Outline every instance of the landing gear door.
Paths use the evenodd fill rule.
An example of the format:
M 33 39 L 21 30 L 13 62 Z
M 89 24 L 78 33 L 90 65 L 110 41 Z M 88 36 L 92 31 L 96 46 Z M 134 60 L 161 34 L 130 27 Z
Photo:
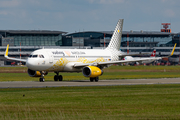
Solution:
M 49 63 L 51 63 L 52 65 L 53 61 L 53 54 L 50 52 L 48 52 L 49 58 Z

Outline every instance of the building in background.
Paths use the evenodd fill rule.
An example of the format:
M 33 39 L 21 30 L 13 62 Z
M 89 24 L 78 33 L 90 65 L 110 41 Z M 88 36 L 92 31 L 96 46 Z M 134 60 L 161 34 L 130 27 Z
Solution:
M 129 35 L 129 47 L 170 47 L 174 45 L 174 37 L 178 34 L 174 33 L 162 32 L 144 31 L 134 31 L 130 30 L 132 31 L 124 31 L 122 32 L 121 47 L 127 47 L 127 35 Z M 83 31 L 85 32 L 80 32 L 68 34 L 64 36 L 63 37 L 63 46 L 86 46 L 99 47 L 103 47 L 108 45 L 113 33 L 113 31 Z M 77 44 L 74 44 L 75 43 Z M 85 44 L 82 44 L 83 43 Z
M 35 30 L 34 30 L 0 30 L 0 61 L 3 61 L 4 59 L 3 55 L 7 44 L 10 44 L 9 52 L 9 56 L 14 57 L 19 57 L 21 53 L 22 58 L 27 58 L 32 51 L 42 48 L 61 48 L 92 49 L 92 48 L 97 49 L 102 49 L 106 47 L 109 43 L 113 33 L 113 31 L 87 31 L 79 32 L 68 34 L 66 32 L 58 31 Z M 123 52 L 127 52 L 127 38 L 129 42 L 129 52 L 137 54 L 137 53 L 141 53 L 145 52 L 152 53 L 152 52 L 155 48 L 157 56 L 162 56 L 169 55 L 175 43 L 177 43 L 177 45 L 174 55 L 170 59 L 172 62 L 177 63 L 180 61 L 179 57 L 180 53 L 180 33 L 163 32 L 151 31 L 134 31 L 130 30 L 132 31 L 123 31 L 122 34 L 121 45 L 121 49 Z M 5 64 L 9 64 L 11 63 L 6 61 Z
M 31 52 L 38 49 L 43 48 L 43 46 L 62 46 L 62 35 L 65 34 L 66 34 L 66 32 L 58 31 L 39 30 L 0 30 L 0 56 L 1 66 L 4 59 L 3 55 L 7 45 L 8 43 L 10 46 L 9 51 L 9 55 L 12 57 L 19 57 L 21 53 L 22 58 L 26 58 Z M 5 64 L 9 64 L 11 63 L 6 61 Z
M 10 46 L 20 46 L 21 43 L 21 46 L 61 46 L 62 44 L 62 34 L 65 34 L 66 32 L 59 31 L 55 31 L 37 30 L 0 30 L 0 45 L 3 46 L 7 46 L 5 45 L 10 44 Z

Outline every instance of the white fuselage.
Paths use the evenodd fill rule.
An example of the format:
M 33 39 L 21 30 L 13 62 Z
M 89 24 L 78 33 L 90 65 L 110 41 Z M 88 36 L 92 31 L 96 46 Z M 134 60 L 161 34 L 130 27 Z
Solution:
M 117 51 L 105 50 L 85 49 L 40 49 L 40 50 L 33 51 L 27 60 L 26 64 L 29 69 L 37 71 L 55 71 L 64 72 L 62 71 L 71 72 L 76 72 L 81 71 L 81 69 L 75 68 L 72 66 L 76 63 L 96 63 L 109 61 L 113 61 L 118 60 L 117 54 L 121 51 Z M 112 53 L 117 53 L 115 54 Z

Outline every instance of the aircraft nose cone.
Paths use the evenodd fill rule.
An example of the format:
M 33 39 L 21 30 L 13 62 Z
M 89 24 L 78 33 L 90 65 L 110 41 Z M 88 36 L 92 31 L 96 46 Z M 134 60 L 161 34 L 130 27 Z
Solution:
M 33 70 L 33 69 L 35 66 L 35 61 L 28 59 L 26 63 L 26 65 L 29 69 Z

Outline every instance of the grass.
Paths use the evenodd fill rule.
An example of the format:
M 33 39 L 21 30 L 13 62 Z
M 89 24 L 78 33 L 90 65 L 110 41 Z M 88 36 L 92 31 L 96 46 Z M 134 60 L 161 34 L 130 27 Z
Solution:
M 46 119 L 51 120 L 56 119 L 60 119 L 64 120 L 69 119 L 69 120 L 73 119 L 104 119 L 102 120 L 111 119 L 173 119 L 180 119 L 180 100 L 180 85 L 176 84 L 164 85 L 160 84 L 158 85 L 140 85 L 124 86 L 120 86 L 80 87 L 70 87 L 48 88 L 27 88 L 17 89 L 19 88 L 0 89 L 0 119 L 4 120 L 17 119 Z
M 0 89 L 0 120 L 11 120 L 13 119 L 18 120 L 25 119 L 29 120 L 34 119 L 45 119 L 50 120 L 59 119 L 63 120 L 70 119 L 68 120 L 74 119 L 101 119 L 105 120 L 108 119 L 152 119 L 180 119 L 180 100 L 180 84 L 171 84 L 167 85 L 163 84 L 156 85 L 138 85 L 126 86 L 128 85 L 120 86 L 107 86 L 85 87 L 69 87 L 47 88 L 16 88 Z M 104 74 L 99 79 L 132 79 L 147 78 L 180 77 L 180 66 L 112 66 L 104 70 Z M 24 72 L 28 69 L 25 67 L 0 67 L 0 81 L 38 81 L 38 78 L 33 78 L 28 76 L 28 74 Z M 64 80 L 83 80 L 88 78 L 83 77 L 82 73 L 62 73 Z M 53 79 L 54 73 L 50 73 L 45 77 L 46 81 L 52 81 Z M 10 71 L 11 73 L 5 73 L 8 72 Z M 17 73 L 12 73 L 14 71 Z
M 111 67 L 104 69 L 104 73 L 101 77 L 100 75 L 100 80 L 109 79 L 133 79 L 156 78 L 171 78 L 180 77 L 180 66 L 111 66 Z M 27 68 L 25 67 L 0 67 L 0 71 L 3 73 L 0 73 L 0 81 L 38 81 L 38 78 L 29 77 L 29 76 L 27 73 Z M 90 79 L 85 77 L 81 74 L 83 73 L 59 73 L 64 76 L 63 77 L 64 80 L 87 80 Z M 45 77 L 46 81 L 53 81 L 55 73 L 50 73 L 46 76 Z M 16 73 L 13 73 L 11 72 L 15 72 Z M 19 72 L 21 73 L 18 73 Z
M 108 68 L 103 70 L 107 71 L 105 72 L 121 71 L 149 71 L 150 72 L 157 71 L 161 72 L 159 71 L 163 72 L 164 70 L 173 72 L 176 71 L 180 71 L 180 66 L 111 66 Z
M 176 78 L 180 77 L 180 76 L 179 72 L 118 72 L 108 73 L 109 72 L 105 73 L 101 76 L 100 75 L 100 80 L 104 80 L 119 79 L 136 79 L 157 78 Z M 26 73 L 0 73 L 0 79 L 1 83 L 3 81 L 37 81 L 40 79 L 37 77 L 28 77 L 30 76 Z M 63 75 L 63 80 L 67 81 L 70 80 L 88 80 L 90 79 L 85 77 L 81 74 L 83 73 L 64 73 L 60 74 Z M 45 77 L 46 81 L 53 81 L 54 73 L 50 73 L 46 76 Z

